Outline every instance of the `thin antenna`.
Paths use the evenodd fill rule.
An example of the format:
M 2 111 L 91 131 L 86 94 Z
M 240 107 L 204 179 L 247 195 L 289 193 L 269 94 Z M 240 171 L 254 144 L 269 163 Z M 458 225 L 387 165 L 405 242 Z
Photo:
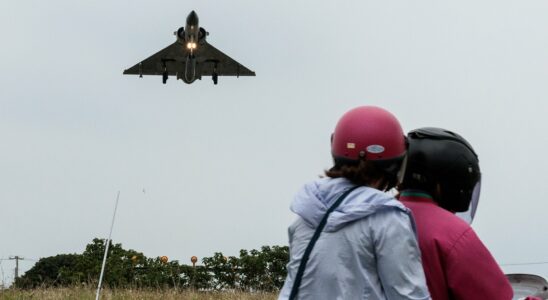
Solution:
M 103 259 L 101 271 L 97 290 L 96 295 L 96 300 L 99 300 L 102 282 L 106 263 L 107 256 L 113 228 L 117 209 L 120 193 L 120 191 L 118 191 L 116 199 L 115 207 L 113 216 L 111 224 L 109 236 L 107 240 L 106 241 L 105 251 Z
M 500 264 L 500 266 L 518 266 L 529 265 L 533 265 L 548 264 L 548 261 L 540 261 L 538 262 L 532 262 L 516 263 L 512 263 Z

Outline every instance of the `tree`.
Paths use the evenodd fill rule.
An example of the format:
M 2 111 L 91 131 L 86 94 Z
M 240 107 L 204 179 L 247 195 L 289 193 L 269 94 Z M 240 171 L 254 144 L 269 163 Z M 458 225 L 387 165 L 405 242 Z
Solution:
M 33 288 L 41 286 L 59 286 L 75 284 L 81 280 L 79 272 L 73 272 L 76 268 L 77 264 L 82 255 L 77 254 L 61 254 L 55 256 L 43 258 L 38 261 L 33 268 L 28 271 L 22 276 L 16 279 L 15 286 L 22 288 Z
M 274 290 L 282 288 L 287 275 L 287 271 L 286 266 L 289 260 L 289 250 L 288 246 L 272 246 L 271 248 L 267 246 L 262 246 L 262 252 L 264 253 L 267 264 L 266 269 L 268 274 L 266 275 L 269 279 L 269 286 L 265 287 L 268 290 Z
M 236 286 L 236 276 L 238 264 L 238 259 L 235 257 L 226 257 L 220 252 L 216 252 L 213 257 L 205 257 L 202 261 L 205 267 L 211 274 L 212 279 L 210 283 L 211 288 L 218 290 L 228 289 L 234 289 Z
M 111 240 L 109 247 L 107 259 L 105 268 L 104 281 L 105 286 L 116 287 L 122 287 L 126 286 L 133 281 L 134 275 L 134 264 L 133 257 L 144 257 L 143 254 L 134 250 L 127 250 L 123 249 L 121 244 L 113 244 Z M 99 277 L 105 249 L 105 240 L 95 238 L 92 243 L 87 245 L 76 267 L 77 270 L 85 275 L 84 281 L 90 283 L 95 283 Z
M 286 275 L 286 265 L 289 258 L 288 247 L 272 246 L 264 246 L 259 250 L 241 250 L 239 257 L 226 257 L 221 252 L 217 252 L 211 257 L 202 258 L 203 266 L 195 266 L 182 265 L 176 260 L 170 262 L 162 261 L 160 257 L 148 258 L 141 253 L 134 250 L 124 250 L 121 244 L 114 244 L 110 242 L 104 277 L 104 286 L 120 288 L 128 287 L 147 288 L 172 288 L 206 290 L 213 289 L 220 290 L 231 289 L 272 291 L 281 288 Z M 37 264 L 15 281 L 15 286 L 21 288 L 32 288 L 44 286 L 68 286 L 78 284 L 97 284 L 105 249 L 105 240 L 95 238 L 85 249 L 82 254 L 62 254 L 40 259 Z

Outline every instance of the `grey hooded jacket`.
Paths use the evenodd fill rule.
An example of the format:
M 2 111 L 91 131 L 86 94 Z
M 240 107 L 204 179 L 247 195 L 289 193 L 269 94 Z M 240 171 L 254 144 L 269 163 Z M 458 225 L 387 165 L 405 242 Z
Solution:
M 352 299 L 430 299 L 422 267 L 413 221 L 409 211 L 398 201 L 391 196 L 378 190 L 364 186 L 352 191 L 329 217 L 325 227 L 312 251 L 303 276 L 298 295 L 298 300 L 311 299 Z M 290 261 L 287 266 L 288 274 L 278 299 L 288 299 L 303 254 L 317 226 L 330 206 L 347 190 L 354 185 L 344 178 L 333 179 L 325 178 L 305 185 L 297 194 L 290 209 L 300 217 L 289 228 Z

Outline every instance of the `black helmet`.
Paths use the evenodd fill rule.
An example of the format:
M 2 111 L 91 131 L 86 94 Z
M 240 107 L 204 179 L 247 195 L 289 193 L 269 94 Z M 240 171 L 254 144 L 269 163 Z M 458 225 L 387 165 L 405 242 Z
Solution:
M 447 130 L 439 128 L 426 127 L 414 130 L 408 133 L 409 145 L 407 167 L 402 185 L 402 189 L 419 189 L 431 194 L 440 207 L 453 212 L 461 212 L 470 211 L 470 222 L 473 217 L 479 196 L 480 182 L 481 176 L 478 157 L 472 147 L 462 136 Z

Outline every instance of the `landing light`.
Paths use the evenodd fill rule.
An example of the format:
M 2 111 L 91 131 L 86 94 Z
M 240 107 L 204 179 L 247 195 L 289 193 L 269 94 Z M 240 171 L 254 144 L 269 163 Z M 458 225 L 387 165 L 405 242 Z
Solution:
M 190 43 L 187 43 L 187 48 L 190 49 L 196 49 L 196 45 L 197 47 L 196 43 L 192 42 L 188 42 Z

